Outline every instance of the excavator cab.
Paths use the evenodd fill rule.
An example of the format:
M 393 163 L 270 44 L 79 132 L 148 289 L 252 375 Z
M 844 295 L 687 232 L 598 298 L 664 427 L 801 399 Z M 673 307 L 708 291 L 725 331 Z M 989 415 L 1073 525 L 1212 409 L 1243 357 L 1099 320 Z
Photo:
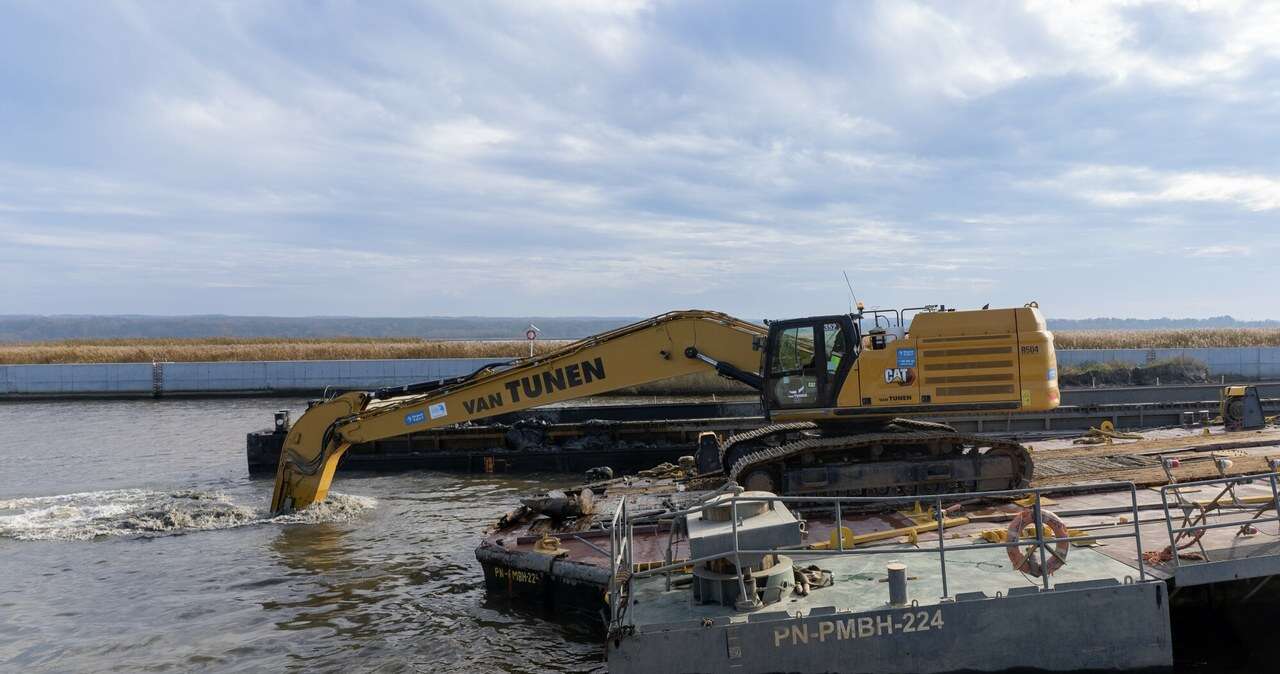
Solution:
M 857 324 L 847 315 L 835 315 L 771 322 L 765 359 L 763 394 L 766 408 L 772 410 L 826 408 L 835 406 L 841 389 L 858 356 L 860 339 Z

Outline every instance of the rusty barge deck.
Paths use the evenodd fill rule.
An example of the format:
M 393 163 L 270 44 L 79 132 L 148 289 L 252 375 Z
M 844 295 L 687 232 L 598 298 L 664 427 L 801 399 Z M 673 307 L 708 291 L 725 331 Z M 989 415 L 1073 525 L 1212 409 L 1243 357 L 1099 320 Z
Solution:
M 1066 568 L 1086 568 L 1085 558 L 1128 571 L 1119 576 L 1149 577 L 1167 582 L 1174 597 L 1185 588 L 1215 586 L 1219 596 L 1269 597 L 1260 584 L 1280 571 L 1280 523 L 1276 522 L 1271 478 L 1280 457 L 1280 429 L 1204 435 L 1202 430 L 1164 430 L 1147 433 L 1145 439 L 1082 447 L 1064 439 L 1033 443 L 1036 471 L 1032 487 L 1046 490 L 1044 508 L 1058 514 L 1088 547 L 1074 546 Z M 674 479 L 629 477 L 594 486 L 597 516 L 558 521 L 544 517 L 495 529 L 487 534 L 476 551 L 490 596 L 514 598 L 597 622 L 609 612 L 606 596 L 612 577 L 611 531 L 606 517 L 625 498 L 632 513 L 650 513 L 646 523 L 635 526 L 632 554 L 637 571 L 688 555 L 687 543 L 682 543 L 659 513 L 689 508 L 707 496 L 697 483 Z M 830 541 L 837 526 L 849 529 L 853 547 L 887 550 L 936 545 L 939 537 L 927 514 L 931 497 L 924 497 L 925 518 L 904 508 L 842 515 L 838 523 L 831 512 L 805 512 L 805 545 Z M 948 511 L 943 533 L 948 554 L 1003 529 L 1024 506 L 1010 503 L 961 503 L 954 512 Z M 1188 519 L 1208 505 L 1207 521 L 1239 515 L 1262 523 L 1214 527 Z M 1133 529 L 1137 512 L 1136 537 L 1111 539 L 1107 534 Z M 1133 482 L 1133 493 L 1113 487 L 1119 482 Z M 1061 582 L 1080 580 L 1064 569 Z M 1184 597 L 1201 596 L 1189 588 Z M 1175 530 L 1195 524 L 1187 533 Z

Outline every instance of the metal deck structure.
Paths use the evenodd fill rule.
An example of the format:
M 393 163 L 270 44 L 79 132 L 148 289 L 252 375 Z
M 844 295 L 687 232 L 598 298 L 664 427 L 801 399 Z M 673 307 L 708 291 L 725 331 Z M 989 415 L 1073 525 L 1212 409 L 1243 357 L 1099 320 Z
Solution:
M 834 573 L 836 584 L 751 612 L 691 603 L 677 580 L 691 564 L 689 543 L 671 524 L 699 507 L 710 492 L 689 491 L 680 480 L 623 478 L 598 491 L 597 515 L 561 523 L 545 520 L 492 531 L 477 550 L 491 595 L 525 595 L 565 616 L 570 597 L 588 607 L 588 620 L 601 620 L 611 629 L 610 654 L 616 672 L 717 671 L 723 662 L 673 660 L 665 670 L 637 653 L 698 652 L 747 654 L 732 672 L 790 649 L 782 668 L 757 671 L 824 671 L 812 645 L 878 625 L 893 647 L 864 644 L 858 648 L 887 649 L 897 657 L 881 671 L 949 671 L 946 667 L 994 671 L 1004 666 L 1043 667 L 1044 663 L 990 656 L 980 662 L 954 658 L 974 636 L 957 629 L 930 635 L 904 631 L 906 609 L 886 606 L 885 562 L 906 562 L 914 611 L 938 610 L 946 626 L 981 625 L 984 634 L 1005 635 L 1010 644 L 1026 637 L 1000 631 L 1012 624 L 1072 635 L 1074 651 L 1053 656 L 1078 668 L 1135 667 L 1132 652 L 1145 652 L 1146 662 L 1163 662 L 1168 653 L 1167 628 L 1189 614 L 1199 621 L 1210 610 L 1242 615 L 1280 606 L 1280 536 L 1279 499 L 1280 431 L 1232 432 L 1193 430 L 1150 431 L 1140 440 L 1081 446 L 1064 439 L 1035 443 L 1036 474 L 1031 489 L 1015 492 L 1034 500 L 1017 504 L 1001 498 L 977 500 L 972 493 L 903 499 L 797 498 L 806 527 L 802 548 L 784 551 L 800 566 L 814 563 Z M 1070 530 L 1067 564 L 1049 578 L 1033 578 L 1016 570 L 993 535 L 1026 509 L 1055 513 Z M 1156 627 L 1121 645 L 1107 636 L 1133 622 Z M 1043 562 L 1061 540 L 1023 540 Z M 1043 615 L 1102 616 L 1098 620 L 1043 622 Z M 556 536 L 556 551 L 539 551 L 539 539 Z M 753 654 L 750 649 L 771 639 L 779 645 Z M 626 603 L 604 602 L 604 597 L 627 596 Z M 827 541 L 835 550 L 806 549 Z M 1154 650 L 1133 650 L 1142 642 Z
M 863 672 L 1003 671 L 1022 667 L 1067 672 L 1082 669 L 1121 670 L 1167 667 L 1173 663 L 1167 585 L 1146 570 L 1138 490 L 1131 484 L 1093 485 L 1128 498 L 1129 525 L 1090 535 L 1092 544 L 1126 540 L 1135 553 L 1133 566 L 1093 548 L 1077 549 L 1057 573 L 1034 579 L 1012 567 L 1005 550 L 1031 545 L 1041 564 L 1080 537 L 1048 537 L 1042 525 L 1033 540 L 957 543 L 954 535 L 972 536 L 971 521 L 949 528 L 949 507 L 976 499 L 1026 497 L 1036 524 L 1040 526 L 1049 494 L 1065 499 L 1084 490 L 1078 487 L 938 496 L 928 499 L 936 526 L 933 538 L 915 543 L 845 547 L 845 535 L 832 536 L 835 548 L 818 550 L 801 547 L 753 549 L 739 547 L 739 503 L 760 503 L 761 497 L 732 497 L 733 548 L 726 562 L 753 555 L 785 554 L 801 565 L 814 563 L 833 574 L 834 585 L 749 611 L 723 605 L 695 603 L 691 593 L 673 583 L 673 575 L 712 558 L 681 559 L 673 536 L 662 565 L 635 570 L 633 527 L 646 519 L 629 516 L 624 498 L 611 523 L 610 621 L 607 648 L 611 672 L 833 672 L 854 661 Z M 827 508 L 831 533 L 847 522 L 844 513 L 907 503 L 914 499 L 767 497 L 774 501 L 808 509 L 811 523 Z M 885 560 L 906 560 L 909 602 L 891 604 L 883 570 Z M 671 515 L 685 518 L 708 507 L 700 506 Z M 824 529 L 809 528 L 808 539 L 821 538 Z M 1055 635 L 1044 639 L 1026 638 L 1034 634 Z
M 611 521 L 608 654 L 611 672 L 822 672 L 856 661 L 859 672 L 997 671 L 1030 668 L 1053 671 L 1146 669 L 1171 666 L 1173 654 L 1170 605 L 1184 588 L 1235 586 L 1228 599 L 1240 611 L 1261 599 L 1275 604 L 1278 592 L 1265 593 L 1280 567 L 1280 459 L 1270 459 L 1271 473 L 1231 476 L 1232 459 L 1204 457 L 1220 474 L 1215 478 L 1179 482 L 1180 460 L 1163 460 L 1169 484 L 1141 489 L 1128 482 L 915 498 L 912 511 L 897 510 L 896 521 L 845 513 L 906 503 L 913 499 L 774 497 L 767 499 L 801 508 L 807 514 L 804 546 L 762 549 L 740 548 L 737 504 L 761 501 L 756 496 L 732 498 L 734 546 L 726 561 L 767 553 L 790 555 L 800 565 L 815 564 L 831 572 L 835 584 L 753 610 L 699 602 L 673 578 L 708 559 L 687 559 L 676 535 L 670 535 L 662 564 L 636 564 L 634 527 L 653 520 L 629 514 L 624 496 Z M 1003 512 L 1031 512 L 1036 535 L 1019 541 L 985 542 L 981 532 Z M 1053 554 L 1066 555 L 1058 572 L 1034 578 L 1014 567 L 1004 551 L 1023 546 L 1045 566 Z M 932 531 L 911 535 L 915 542 L 887 541 L 846 547 L 846 541 L 874 539 L 877 528 L 902 524 L 904 520 L 918 526 L 931 523 Z M 910 603 L 890 604 L 884 560 L 906 561 Z M 1043 523 L 1050 505 L 1070 532 L 1064 537 L 1047 536 Z M 1028 500 L 966 510 L 956 507 L 982 499 L 1019 496 Z M 709 506 L 702 505 L 669 514 L 674 518 L 687 517 Z M 1052 639 L 1028 640 L 1026 634 L 1053 634 Z M 811 549 L 829 536 L 831 549 Z

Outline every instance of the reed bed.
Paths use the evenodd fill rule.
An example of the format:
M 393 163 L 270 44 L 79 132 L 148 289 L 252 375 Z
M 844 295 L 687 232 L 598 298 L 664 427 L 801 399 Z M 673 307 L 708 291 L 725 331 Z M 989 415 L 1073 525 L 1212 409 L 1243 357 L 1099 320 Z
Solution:
M 214 337 L 187 339 L 158 339 L 150 338 L 90 340 L 84 339 L 21 343 L 0 343 L 0 364 L 51 364 L 68 363 L 314 360 L 401 359 L 424 358 L 512 358 L 528 355 L 528 342 L 513 340 L 432 340 L 405 338 L 362 338 L 340 337 L 315 339 Z M 1066 331 L 1054 333 L 1057 349 L 1185 348 L 1260 346 L 1280 346 L 1280 329 L 1260 328 L 1133 331 Z M 540 340 L 535 343 L 535 353 L 544 353 L 567 344 L 570 340 Z
M 1144 330 L 1107 330 L 1054 332 L 1056 349 L 1109 349 L 1132 348 L 1202 348 L 1280 346 L 1280 328 L 1205 328 L 1200 329 Z
M 529 355 L 528 343 L 523 341 L 434 341 L 430 340 L 342 338 L 322 339 L 263 339 L 212 338 L 208 339 L 166 339 L 75 340 L 52 342 L 0 344 L 0 364 L 57 364 L 80 363 L 170 362 L 401 359 L 434 358 L 512 358 Z M 535 353 L 545 353 L 570 342 L 555 340 L 535 341 Z

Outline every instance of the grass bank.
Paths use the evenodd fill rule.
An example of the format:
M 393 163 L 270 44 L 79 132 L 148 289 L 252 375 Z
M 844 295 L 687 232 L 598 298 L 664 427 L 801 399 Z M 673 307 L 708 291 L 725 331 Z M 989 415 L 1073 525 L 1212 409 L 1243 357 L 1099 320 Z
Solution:
M 1152 361 L 1135 367 L 1131 363 L 1119 362 L 1086 362 L 1076 366 L 1067 366 L 1060 368 L 1059 379 L 1061 385 L 1065 387 L 1114 386 L 1139 386 L 1204 383 L 1209 381 L 1209 370 L 1206 364 L 1193 358 L 1178 357 Z

